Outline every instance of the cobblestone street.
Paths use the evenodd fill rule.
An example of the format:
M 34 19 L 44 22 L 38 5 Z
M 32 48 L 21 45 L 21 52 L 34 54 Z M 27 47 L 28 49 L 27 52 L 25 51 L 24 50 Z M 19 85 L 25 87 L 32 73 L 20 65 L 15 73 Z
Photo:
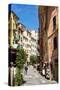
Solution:
M 56 84 L 56 81 L 51 81 L 46 79 L 38 73 L 38 71 L 34 68 L 32 68 L 34 67 L 30 65 L 28 68 L 28 71 L 26 75 L 24 70 L 23 73 L 24 71 L 23 75 L 24 73 L 24 79 L 26 82 L 22 85 L 34 85 L 47 84 Z

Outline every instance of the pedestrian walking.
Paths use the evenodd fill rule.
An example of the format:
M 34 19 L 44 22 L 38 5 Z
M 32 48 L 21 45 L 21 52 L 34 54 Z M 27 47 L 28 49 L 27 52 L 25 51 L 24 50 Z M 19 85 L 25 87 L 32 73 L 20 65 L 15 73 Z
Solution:
M 25 71 L 27 75 L 28 68 L 29 67 L 25 66 Z

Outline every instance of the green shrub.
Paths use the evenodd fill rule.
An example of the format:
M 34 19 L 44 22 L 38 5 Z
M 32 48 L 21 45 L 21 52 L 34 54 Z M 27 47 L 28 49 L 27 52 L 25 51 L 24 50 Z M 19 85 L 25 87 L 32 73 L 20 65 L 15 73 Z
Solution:
M 30 58 L 30 64 L 34 65 L 35 63 L 36 65 L 37 60 L 37 56 L 35 55 L 31 55 Z
M 15 85 L 19 86 L 20 85 L 22 84 L 24 80 L 23 79 L 23 74 L 22 76 L 21 72 L 25 63 L 27 59 L 26 54 L 23 48 L 17 48 L 16 61 L 16 70 L 15 81 Z
M 20 71 L 21 70 L 17 69 L 15 79 L 15 85 L 17 86 L 19 86 L 23 83 L 24 79 L 23 81 L 23 76 Z
M 16 62 L 16 66 L 21 69 L 23 68 L 25 61 L 26 63 L 27 57 L 26 59 L 26 54 L 23 48 L 18 49 L 20 48 L 17 49 Z

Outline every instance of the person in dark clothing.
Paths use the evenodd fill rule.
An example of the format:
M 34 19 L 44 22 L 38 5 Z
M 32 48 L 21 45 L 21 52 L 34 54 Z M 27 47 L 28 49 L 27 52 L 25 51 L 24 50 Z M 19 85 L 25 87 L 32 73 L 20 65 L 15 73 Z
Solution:
M 26 66 L 25 65 L 25 71 L 27 75 L 27 73 L 28 67 Z

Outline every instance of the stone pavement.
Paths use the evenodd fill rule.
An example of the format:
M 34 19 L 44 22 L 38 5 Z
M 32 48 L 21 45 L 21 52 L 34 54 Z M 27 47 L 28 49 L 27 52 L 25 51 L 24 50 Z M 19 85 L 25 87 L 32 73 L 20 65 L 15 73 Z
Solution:
M 51 81 L 44 78 L 46 77 L 41 76 L 38 71 L 34 68 L 32 68 L 34 67 L 30 65 L 28 68 L 28 71 L 26 75 L 25 71 L 23 71 L 24 79 L 26 82 L 22 85 L 35 85 L 48 84 L 56 84 L 58 82 L 54 81 Z

